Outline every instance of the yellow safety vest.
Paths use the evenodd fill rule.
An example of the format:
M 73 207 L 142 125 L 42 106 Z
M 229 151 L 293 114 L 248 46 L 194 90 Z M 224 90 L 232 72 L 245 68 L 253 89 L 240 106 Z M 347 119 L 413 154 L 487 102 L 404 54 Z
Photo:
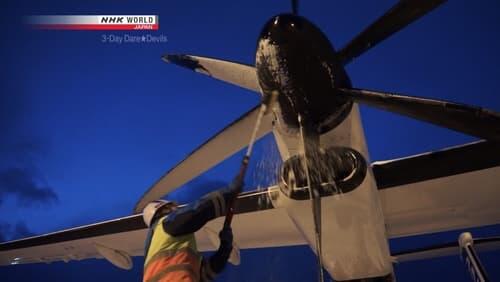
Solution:
M 175 237 L 170 235 L 163 230 L 163 221 L 166 217 L 162 217 L 158 222 L 154 228 L 149 248 L 145 260 L 143 282 L 198 282 L 200 279 L 200 269 L 202 256 L 198 253 L 194 234 L 189 234 Z

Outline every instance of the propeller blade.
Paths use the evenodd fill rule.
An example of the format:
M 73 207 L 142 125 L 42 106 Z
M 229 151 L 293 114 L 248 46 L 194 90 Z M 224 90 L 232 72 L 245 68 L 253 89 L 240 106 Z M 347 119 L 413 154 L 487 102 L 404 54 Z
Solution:
M 494 141 L 500 141 L 500 114 L 483 108 L 477 107 L 445 101 L 414 97 L 391 93 L 360 89 L 349 89 L 343 88 L 338 91 L 357 102 L 385 110 L 407 116 L 470 135 L 484 139 Z
M 239 118 L 201 145 L 159 179 L 152 187 L 148 189 L 137 203 L 134 209 L 134 213 L 140 213 L 147 204 L 153 200 L 160 198 L 175 190 L 237 152 L 247 146 L 251 136 L 251 131 L 255 124 L 261 110 L 261 106 L 259 105 L 254 108 Z M 264 115 L 261 125 L 257 133 L 257 138 L 260 138 L 272 130 L 272 115 Z
M 382 16 L 369 26 L 346 45 L 343 49 L 339 51 L 339 57 L 342 63 L 345 65 L 368 50 L 398 31 L 415 21 L 435 8 L 447 0 L 401 0 Z

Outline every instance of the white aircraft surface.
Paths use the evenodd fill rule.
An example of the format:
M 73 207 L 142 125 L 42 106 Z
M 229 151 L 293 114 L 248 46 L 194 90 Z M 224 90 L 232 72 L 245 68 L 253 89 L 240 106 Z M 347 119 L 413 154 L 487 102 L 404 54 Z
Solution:
M 272 17 L 265 26 L 259 38 L 255 66 L 191 55 L 165 55 L 163 60 L 261 94 L 264 101 L 277 92 L 277 101 L 271 104 L 273 110 L 263 118 L 257 137 L 273 134 L 283 162 L 278 183 L 266 189 L 243 193 L 238 197 L 233 227 L 235 241 L 240 249 L 301 245 L 310 245 L 312 251 L 320 255 L 325 270 L 337 281 L 394 281 L 392 262 L 430 258 L 459 252 L 459 246 L 447 245 L 396 254 L 390 254 L 387 239 L 495 224 L 500 223 L 498 177 L 500 173 L 500 116 L 492 111 L 448 102 L 353 88 L 343 67 L 353 59 L 439 5 L 442 1 L 401 1 L 342 49 L 335 51 L 321 31 L 296 12 Z M 247 146 L 260 109 L 256 106 L 196 149 L 155 183 L 138 202 L 133 215 L 108 221 L 0 244 L 0 265 L 106 258 L 118 267 L 131 269 L 131 256 L 143 256 L 147 230 L 142 220 L 141 209 L 150 201 L 163 197 Z M 484 139 L 480 141 L 404 158 L 371 163 L 357 104 L 367 104 Z M 223 218 L 218 218 L 196 233 L 199 248 L 202 252 L 217 248 L 212 231 L 222 228 Z M 499 240 L 477 241 L 479 250 L 500 247 Z M 300 166 L 307 161 L 318 161 L 320 168 L 310 165 L 301 171 Z M 318 179 L 309 180 L 303 175 L 308 172 Z M 314 217 L 312 210 L 320 211 Z

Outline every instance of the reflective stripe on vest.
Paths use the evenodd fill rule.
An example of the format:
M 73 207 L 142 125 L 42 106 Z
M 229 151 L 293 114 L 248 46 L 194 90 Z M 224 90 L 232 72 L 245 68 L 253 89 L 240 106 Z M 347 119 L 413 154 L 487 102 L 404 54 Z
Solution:
M 145 281 L 147 282 L 181 282 L 198 282 L 199 280 L 196 275 L 193 271 L 190 264 L 176 264 L 178 265 L 173 265 L 165 268 L 152 277 Z
M 184 248 L 176 251 L 172 250 L 166 250 L 156 254 L 151 258 L 145 267 L 143 281 L 175 281 L 199 281 L 200 261 L 200 256 L 195 252 L 189 248 Z M 173 280 L 163 280 L 167 278 Z

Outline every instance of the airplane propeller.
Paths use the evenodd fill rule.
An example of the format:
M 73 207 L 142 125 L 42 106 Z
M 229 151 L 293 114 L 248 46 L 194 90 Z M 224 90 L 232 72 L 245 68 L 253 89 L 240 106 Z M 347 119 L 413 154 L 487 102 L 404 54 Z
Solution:
M 500 114 L 482 108 L 440 100 L 415 97 L 394 93 L 352 88 L 348 79 L 346 83 L 334 84 L 324 79 L 329 88 L 323 92 L 329 94 L 332 90 L 341 97 L 339 102 L 347 104 L 352 101 L 399 114 L 491 141 L 500 141 Z M 345 72 L 344 67 L 354 59 L 433 10 L 447 0 L 401 0 L 356 36 L 346 46 L 335 53 L 333 47 L 325 57 L 338 57 L 330 64 Z M 210 58 L 181 55 L 168 55 L 163 58 L 167 61 L 236 85 L 259 92 L 265 89 L 275 89 L 275 84 L 280 85 L 281 78 L 273 80 L 269 67 L 262 63 L 270 55 L 258 49 L 261 56 L 257 57 L 255 66 L 244 65 Z M 307 185 L 312 209 L 318 264 L 319 281 L 323 281 L 321 213 L 321 186 L 315 165 L 315 160 L 319 147 L 320 133 L 317 125 L 319 118 L 315 120 L 310 111 L 303 111 L 304 116 L 298 115 L 298 123 L 289 122 L 292 126 L 299 125 L 304 161 L 304 170 L 307 175 Z M 316 43 L 321 47 L 324 37 L 320 30 L 309 23 L 308 30 L 297 31 L 288 27 L 283 32 L 282 26 L 276 22 L 277 17 L 283 17 L 283 22 L 288 23 L 295 21 L 309 22 L 301 17 L 296 17 L 299 13 L 299 0 L 291 0 L 292 15 L 279 15 L 267 24 L 259 41 L 269 45 L 271 35 L 289 44 L 283 53 L 285 58 L 286 52 L 302 59 L 302 53 L 293 51 L 302 51 L 300 43 L 305 42 L 304 47 Z M 332 109 L 327 102 L 320 101 L 322 104 L 315 108 L 322 109 L 326 108 L 325 113 Z M 295 74 L 307 76 L 312 74 L 299 71 L 303 65 L 297 64 L 301 66 L 294 68 Z M 302 101 L 310 101 L 298 95 L 291 95 L 286 98 L 297 98 L 298 104 Z M 302 40 L 288 41 L 282 38 L 293 38 L 302 36 Z M 238 134 L 239 128 L 231 131 L 234 139 Z M 287 104 L 283 102 L 282 113 L 286 111 Z M 264 45 L 263 51 L 269 51 L 268 45 Z M 250 121 L 249 115 L 244 117 L 243 121 Z M 257 112 L 254 108 L 251 116 L 255 117 Z M 205 156 L 213 153 L 205 149 Z M 322 49 L 316 46 L 312 53 Z M 301 94 L 310 93 L 304 90 Z M 283 54 L 271 53 L 275 56 Z M 328 45 L 325 50 L 330 50 Z M 316 40 L 305 40 L 311 38 Z M 174 187 L 170 184 L 168 188 Z M 310 56 L 316 58 L 320 56 Z

